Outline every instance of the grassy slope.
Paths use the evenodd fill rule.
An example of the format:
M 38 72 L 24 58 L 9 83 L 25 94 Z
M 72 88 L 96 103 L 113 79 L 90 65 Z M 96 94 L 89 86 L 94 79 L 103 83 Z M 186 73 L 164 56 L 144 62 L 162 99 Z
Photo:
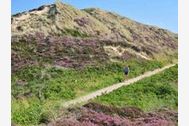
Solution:
M 111 105 L 119 107 L 130 106 L 135 106 L 140 108 L 144 110 L 145 111 L 149 111 L 160 108 L 165 107 L 170 109 L 177 110 L 178 104 L 178 93 L 177 89 L 178 75 L 178 66 L 175 66 L 165 71 L 164 72 L 153 76 L 142 80 L 143 81 L 139 81 L 132 85 L 127 86 L 117 90 L 109 94 L 97 98 L 93 101 L 108 105 Z
M 86 68 L 82 70 L 66 69 L 65 70 L 61 69 L 52 68 L 34 67 L 26 68 L 19 72 L 13 74 L 12 79 L 12 119 L 14 123 L 21 124 L 37 124 L 43 120 L 45 114 L 50 115 L 50 118 L 54 118 L 54 114 L 56 114 L 56 111 L 61 103 L 67 100 L 72 99 L 85 94 L 113 84 L 121 81 L 124 79 L 123 68 L 126 64 L 131 66 L 131 72 L 129 76 L 131 78 L 139 75 L 147 71 L 155 69 L 163 66 L 162 63 L 155 61 L 141 61 L 131 60 L 126 63 L 112 63 L 104 66 L 104 65 L 96 67 Z M 18 85 L 18 80 L 19 80 L 24 78 L 28 84 L 24 85 Z
M 48 67 L 40 66 L 32 66 L 18 71 L 12 74 L 12 121 L 17 124 L 24 125 L 36 125 L 41 122 L 43 122 L 48 118 L 55 118 L 60 105 L 63 102 L 102 88 L 113 84 L 121 81 L 124 79 L 123 70 L 124 65 L 131 65 L 131 72 L 129 76 L 131 78 L 139 75 L 147 71 L 157 68 L 161 67 L 166 64 L 162 63 L 163 62 L 167 62 L 167 57 L 165 57 L 166 61 L 163 61 L 162 57 L 156 58 L 162 62 L 155 61 L 143 61 L 131 60 L 127 62 L 121 63 L 113 63 L 101 65 L 101 66 L 86 68 L 82 70 L 66 69 L 60 69 Z M 56 31 L 57 29 L 51 30 L 52 33 L 56 32 L 62 34 L 74 36 L 79 37 L 86 37 L 93 36 L 93 31 L 98 31 L 102 36 L 106 33 L 111 36 L 115 39 L 115 35 L 110 34 L 111 30 L 106 27 L 93 17 L 91 17 L 87 14 L 74 9 L 67 6 L 62 6 L 63 12 L 64 12 L 62 16 L 58 16 L 61 18 L 58 26 L 64 28 L 64 30 Z M 22 43 L 12 43 L 12 49 L 19 55 L 18 59 L 22 58 L 40 61 L 41 64 L 45 64 L 47 62 L 53 62 L 48 58 L 47 58 L 36 55 L 35 51 L 37 50 L 35 43 L 28 44 L 27 41 Z M 72 20 L 75 19 L 75 13 L 79 17 L 84 17 L 89 16 L 89 22 L 83 30 L 83 27 L 77 27 L 80 29 L 74 29 L 78 24 Z M 41 19 L 41 16 L 37 17 L 33 17 L 25 22 L 21 22 L 17 24 L 30 24 L 31 28 L 32 26 L 29 22 L 34 22 L 41 23 L 45 24 L 44 33 L 49 30 L 45 28 L 55 28 L 47 25 L 52 25 L 52 22 L 39 22 L 37 18 Z M 123 32 L 128 40 L 128 32 Z M 38 32 L 39 27 L 34 23 L 33 28 L 37 27 Z M 60 24 L 65 20 L 68 24 Z M 69 19 L 70 15 L 73 16 L 73 19 Z M 21 80 L 26 82 L 18 82 Z M 61 45 L 56 47 L 62 47 Z M 41 51 L 41 48 L 38 49 Z M 151 29 L 149 32 L 151 33 Z M 68 26 L 70 27 L 63 27 Z

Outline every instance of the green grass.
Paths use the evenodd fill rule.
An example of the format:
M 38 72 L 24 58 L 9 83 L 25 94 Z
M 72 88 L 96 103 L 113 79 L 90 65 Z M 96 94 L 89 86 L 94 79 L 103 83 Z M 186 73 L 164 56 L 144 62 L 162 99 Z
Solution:
M 81 95 L 82 95 L 87 93 L 113 84 L 124 80 L 124 76 L 123 71 L 124 66 L 129 64 L 130 66 L 131 71 L 129 75 L 129 79 L 130 78 L 140 75 L 147 71 L 162 67 L 162 64 L 156 61 L 140 61 L 132 60 L 127 63 L 113 63 L 96 67 L 88 67 L 82 70 L 67 69 L 63 70 L 64 69 L 51 68 L 35 66 L 29 67 L 22 70 L 12 75 L 12 95 L 15 97 L 26 94 L 30 93 L 38 98 L 55 100 L 58 99 L 66 99 L 64 100 L 76 98 L 74 97 Z M 22 80 L 24 79 L 27 83 L 27 85 L 23 86 L 21 86 L 17 85 L 18 80 Z
M 150 111 L 166 107 L 170 109 L 177 110 L 178 104 L 178 92 L 177 88 L 178 74 L 178 67 L 177 65 L 168 69 L 163 72 L 148 78 L 146 78 L 131 85 L 124 87 L 121 88 L 109 94 L 102 96 L 98 97 L 93 101 L 95 102 L 103 104 L 108 105 L 119 107 L 132 106 L 138 107 L 145 111 Z
M 59 69 L 50 67 L 34 66 L 28 67 L 17 72 L 12 74 L 12 121 L 17 124 L 24 125 L 30 124 L 34 125 L 38 124 L 42 122 L 47 118 L 54 119 L 61 104 L 66 101 L 102 88 L 123 81 L 124 79 L 123 69 L 125 65 L 130 65 L 131 73 L 130 71 L 129 78 L 137 76 L 144 73 L 146 71 L 152 70 L 163 66 L 164 65 L 157 61 L 143 61 L 131 60 L 127 62 L 117 63 L 112 63 L 104 65 L 100 65 L 95 67 L 88 67 L 81 70 L 69 69 Z M 26 85 L 17 85 L 18 80 L 24 80 L 27 82 Z
M 13 112 L 12 120 L 14 120 L 14 122 L 22 122 L 22 124 L 30 124 L 37 125 L 40 120 L 42 111 L 42 107 L 40 101 L 35 99 L 31 99 L 33 100 L 24 100 L 20 101 L 12 100 L 13 104 L 12 105 L 12 114 Z
M 82 33 L 77 30 L 71 29 L 64 29 L 63 33 L 61 34 L 66 35 L 70 35 L 76 37 L 83 37 L 81 38 L 91 37 L 85 33 Z

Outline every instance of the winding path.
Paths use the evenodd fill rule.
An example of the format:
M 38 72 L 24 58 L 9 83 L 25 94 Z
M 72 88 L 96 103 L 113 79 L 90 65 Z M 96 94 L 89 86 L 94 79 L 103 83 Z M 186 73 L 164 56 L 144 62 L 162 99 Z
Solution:
M 145 73 L 144 74 L 134 78 L 127 80 L 123 82 L 112 85 L 101 89 L 88 94 L 84 96 L 82 96 L 78 98 L 68 101 L 62 104 L 63 105 L 61 106 L 66 108 L 72 106 L 70 105 L 75 105 L 83 102 L 87 102 L 87 101 L 92 99 L 98 96 L 102 96 L 101 95 L 109 93 L 123 86 L 126 86 L 134 83 L 147 77 L 149 77 L 156 74 L 161 72 L 169 68 L 174 66 L 176 64 L 171 64 L 169 65 L 168 65 L 162 68 L 156 69 L 154 71 L 150 71 Z

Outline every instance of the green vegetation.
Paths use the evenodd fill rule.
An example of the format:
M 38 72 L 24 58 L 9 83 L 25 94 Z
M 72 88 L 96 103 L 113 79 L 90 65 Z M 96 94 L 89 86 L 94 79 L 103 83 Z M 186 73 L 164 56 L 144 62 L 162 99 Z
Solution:
M 41 123 L 48 118 L 53 118 L 55 117 L 59 108 L 62 103 L 68 100 L 73 99 L 77 97 L 113 84 L 123 81 L 124 79 L 123 69 L 125 65 L 130 65 L 131 71 L 129 78 L 137 76 L 144 73 L 146 71 L 152 70 L 163 66 L 164 65 L 156 61 L 145 61 L 131 60 L 127 62 L 117 63 L 113 63 L 101 65 L 94 67 L 89 67 L 78 70 L 74 69 L 68 69 L 40 66 L 34 66 L 28 67 L 13 73 L 12 78 L 12 119 L 14 123 L 23 125 L 28 124 L 33 124 Z
M 73 29 L 67 29 L 65 28 L 63 32 L 63 35 L 70 35 L 76 37 L 82 37 L 80 38 L 91 37 L 85 33 L 82 33 L 77 30 Z
M 15 100 L 11 101 L 15 104 L 12 104 L 12 107 L 15 109 L 12 109 L 13 114 L 14 114 L 12 118 L 15 122 L 22 122 L 22 124 L 31 124 L 31 123 L 35 125 L 40 121 L 40 119 L 42 108 L 41 103 L 40 105 L 39 100 L 36 100 L 32 99 L 34 100 L 29 100 L 25 101 L 27 100 L 17 101 Z M 19 111 L 16 110 L 19 109 Z
M 109 94 L 97 98 L 93 101 L 98 102 L 107 105 L 117 106 L 118 107 L 133 106 L 138 107 L 144 110 L 145 111 L 149 111 L 165 107 L 171 109 L 177 110 L 178 104 L 178 93 L 177 89 L 178 73 L 178 67 L 177 65 L 173 67 L 168 69 L 161 73 L 148 78 L 144 79 L 126 87 L 121 88 Z
M 149 61 L 151 62 L 143 61 L 132 60 L 126 63 L 112 63 L 95 67 L 89 67 L 82 69 L 77 70 L 71 69 L 60 69 L 51 67 L 33 66 L 25 68 L 20 71 L 13 74 L 12 79 L 12 90 L 13 88 L 12 95 L 15 97 L 26 94 L 31 93 L 31 94 L 36 96 L 41 99 L 50 99 L 54 100 L 59 99 L 65 99 L 65 100 L 74 98 L 77 96 L 96 90 L 124 80 L 124 78 L 123 69 L 125 65 L 130 65 L 131 73 L 129 74 L 129 78 L 131 78 L 139 75 L 145 73 L 143 72 L 147 71 L 162 67 L 162 64 L 156 61 Z M 18 80 L 23 80 L 23 78 L 26 83 L 27 84 L 18 84 Z
M 55 6 L 43 6 L 25 13 L 17 14 L 11 17 L 12 33 L 11 45 L 12 75 L 12 122 L 19 125 L 37 125 L 41 123 L 47 123 L 48 121 L 57 117 L 61 108 L 61 104 L 67 101 L 86 94 L 122 81 L 125 79 L 123 69 L 126 65 L 130 65 L 130 73 L 128 78 L 132 78 L 142 74 L 147 71 L 162 67 L 169 63 L 173 63 L 175 58 L 177 59 L 177 34 L 155 27 L 141 24 L 116 14 L 98 9 L 90 9 L 80 10 L 68 5 L 60 3 L 57 1 Z M 142 83 L 132 85 L 105 96 L 97 98 L 96 101 L 117 106 L 134 105 L 144 109 L 152 109 L 156 107 L 167 106 L 172 108 L 176 108 L 177 100 L 176 82 L 170 79 L 176 77 L 175 73 L 170 72 L 170 74 L 158 75 L 150 79 L 146 79 L 136 83 Z M 142 56 L 136 56 L 136 52 L 155 60 L 151 61 L 142 60 Z M 111 56 L 105 49 L 106 46 L 111 46 L 110 53 L 115 53 L 120 55 Z M 117 63 L 112 63 L 110 59 L 113 59 Z M 48 7 L 50 12 L 45 12 Z

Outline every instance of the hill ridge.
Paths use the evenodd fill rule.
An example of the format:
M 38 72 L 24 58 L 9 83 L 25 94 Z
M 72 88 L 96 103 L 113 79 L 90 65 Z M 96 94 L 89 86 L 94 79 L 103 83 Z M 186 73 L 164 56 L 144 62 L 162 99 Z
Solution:
M 17 46 L 21 46 L 22 42 L 29 43 L 30 46 L 34 46 L 32 53 L 36 55 L 35 59 L 42 58 L 49 58 L 52 60 L 51 63 L 57 62 L 65 62 L 64 57 L 67 57 L 64 53 L 67 52 L 79 57 L 79 58 L 74 59 L 68 56 L 69 61 L 79 64 L 83 58 L 78 55 L 85 53 L 87 56 L 88 62 L 94 61 L 98 63 L 99 61 L 101 62 L 110 61 L 120 61 L 127 60 L 131 58 L 148 59 L 157 59 L 159 60 L 177 56 L 178 44 L 178 38 L 177 34 L 168 31 L 164 29 L 142 24 L 117 14 L 99 9 L 84 9 L 80 10 L 73 7 L 73 6 L 61 3 L 57 3 L 59 4 L 44 5 L 36 9 L 34 9 L 18 14 L 12 16 L 12 23 L 11 27 L 12 31 L 12 43 L 14 43 L 12 47 L 12 52 L 14 52 L 13 60 L 16 61 L 22 62 L 26 60 L 33 62 L 33 56 L 24 56 L 20 55 L 24 52 L 18 52 Z M 47 52 L 41 52 L 42 48 L 48 49 L 49 45 L 52 48 L 48 50 L 48 54 L 50 51 L 52 56 L 47 56 Z M 99 57 L 97 58 L 91 58 L 90 55 L 93 55 L 98 53 Z M 68 48 L 68 43 L 73 43 Z M 88 45 L 84 44 L 78 44 L 81 43 L 88 43 Z M 103 58 L 99 56 L 104 54 Z M 30 50 L 23 50 L 27 52 Z M 60 53 L 62 54 L 60 57 Z

